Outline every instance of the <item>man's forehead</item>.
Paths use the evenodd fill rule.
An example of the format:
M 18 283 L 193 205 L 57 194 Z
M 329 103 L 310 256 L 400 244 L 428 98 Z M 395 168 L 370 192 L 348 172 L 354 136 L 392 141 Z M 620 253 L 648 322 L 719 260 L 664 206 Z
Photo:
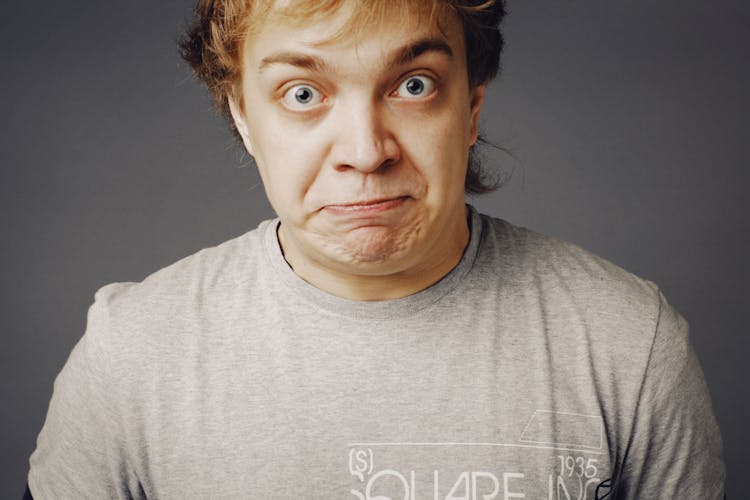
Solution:
M 439 52 L 450 58 L 462 51 L 463 39 L 460 23 L 454 12 L 447 12 L 441 15 L 434 9 L 428 9 L 426 5 L 407 4 L 394 0 L 391 9 L 382 9 L 378 15 L 373 15 L 371 11 L 362 9 L 360 2 L 340 1 L 335 9 L 318 10 L 314 12 L 291 8 L 303 4 L 306 0 L 284 0 L 267 13 L 261 27 L 257 26 L 255 31 L 248 34 L 245 50 L 252 53 L 253 66 L 260 71 L 274 63 L 291 63 L 298 66 L 318 66 L 315 60 L 302 61 L 294 52 L 310 53 L 325 57 L 328 51 L 333 58 L 336 51 L 353 49 L 357 53 L 371 61 L 378 60 L 377 66 L 390 67 L 405 63 L 427 52 Z M 300 12 L 310 14 L 300 18 Z M 445 18 L 447 14 L 453 14 L 452 18 Z
M 375 66 L 386 70 L 408 64 L 427 52 L 440 53 L 452 60 L 454 52 L 449 43 L 440 38 L 425 37 L 414 41 L 408 41 L 401 45 L 393 48 L 389 53 L 381 45 L 379 53 L 380 57 Z M 335 61 L 333 64 L 324 56 L 291 50 L 285 50 L 281 49 L 270 53 L 261 60 L 257 69 L 261 73 L 277 64 L 289 65 L 318 72 L 331 74 L 335 73 Z
M 420 32 L 424 35 L 432 31 L 446 35 L 456 14 L 442 0 L 369 0 L 365 2 L 358 0 L 271 0 L 266 2 L 265 9 L 257 11 L 250 22 L 251 27 L 249 35 L 263 31 L 269 27 L 283 25 L 296 28 L 306 28 L 317 26 L 317 30 L 306 30 L 308 39 L 298 41 L 319 46 L 346 40 L 355 41 L 367 32 L 409 33 Z

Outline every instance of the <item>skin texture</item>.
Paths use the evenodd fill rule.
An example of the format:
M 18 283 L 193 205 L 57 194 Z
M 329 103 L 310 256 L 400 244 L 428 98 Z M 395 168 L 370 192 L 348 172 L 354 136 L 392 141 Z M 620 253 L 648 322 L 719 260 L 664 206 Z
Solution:
M 331 17 L 298 24 L 277 19 L 267 21 L 247 38 L 243 48 L 241 98 L 229 100 L 232 114 L 248 152 L 254 157 L 270 201 L 281 220 L 278 236 L 288 263 L 300 277 L 317 287 L 340 297 L 358 300 L 382 300 L 403 297 L 423 290 L 447 274 L 459 261 L 469 237 L 463 188 L 469 148 L 477 140 L 477 127 L 485 86 L 469 88 L 463 37 L 458 18 L 450 18 L 439 26 L 402 18 L 364 29 L 359 37 L 332 38 L 346 18 L 345 10 Z

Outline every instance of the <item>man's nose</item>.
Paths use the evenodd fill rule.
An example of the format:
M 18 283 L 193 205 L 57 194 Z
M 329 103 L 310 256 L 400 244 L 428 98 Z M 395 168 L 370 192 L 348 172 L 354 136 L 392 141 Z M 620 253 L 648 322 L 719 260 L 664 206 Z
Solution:
M 365 173 L 370 173 L 400 160 L 400 150 L 394 133 L 392 118 L 388 116 L 388 111 L 376 103 L 361 103 L 356 105 L 342 106 L 335 115 L 335 137 L 332 149 L 332 160 L 336 169 L 355 169 Z

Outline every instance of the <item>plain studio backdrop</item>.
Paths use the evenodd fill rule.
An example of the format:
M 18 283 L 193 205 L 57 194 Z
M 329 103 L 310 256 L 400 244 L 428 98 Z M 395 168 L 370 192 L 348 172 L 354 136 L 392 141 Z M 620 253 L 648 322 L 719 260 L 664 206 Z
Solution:
M 750 201 L 750 2 L 739 0 L 633 0 L 625 2 L 594 0 L 509 0 L 503 75 L 490 86 L 481 123 L 485 137 L 510 152 L 487 150 L 486 163 L 511 176 L 503 189 L 472 201 L 480 210 L 576 243 L 661 286 L 671 303 L 690 321 L 693 341 L 704 367 L 725 442 L 729 498 L 743 498 L 749 440 L 748 367 L 750 288 Z M 29 457 L 44 419 L 54 379 L 85 327 L 85 315 L 97 288 L 112 281 L 137 281 L 175 260 L 248 231 L 272 214 L 254 167 L 242 155 L 204 92 L 178 57 L 175 42 L 192 10 L 191 0 L 132 0 L 121 2 L 43 0 L 34 2 L 6 2 L 0 22 L 3 51 L 0 102 L 2 120 L 0 206 L 2 280 L 0 368 L 2 372 L 0 498 L 19 498 L 23 492 Z

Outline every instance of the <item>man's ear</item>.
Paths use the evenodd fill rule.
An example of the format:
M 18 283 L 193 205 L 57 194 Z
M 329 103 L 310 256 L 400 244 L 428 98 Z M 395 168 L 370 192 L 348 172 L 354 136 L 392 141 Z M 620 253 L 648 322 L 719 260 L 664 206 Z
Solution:
M 234 124 L 242 139 L 244 145 L 250 155 L 253 156 L 253 149 L 249 134 L 249 130 L 246 117 L 241 107 L 237 102 L 234 97 L 230 96 L 227 98 L 230 111 Z
M 476 143 L 479 134 L 478 125 L 486 88 L 486 83 L 484 83 L 474 87 L 472 91 L 470 107 L 470 144 L 473 145 Z

